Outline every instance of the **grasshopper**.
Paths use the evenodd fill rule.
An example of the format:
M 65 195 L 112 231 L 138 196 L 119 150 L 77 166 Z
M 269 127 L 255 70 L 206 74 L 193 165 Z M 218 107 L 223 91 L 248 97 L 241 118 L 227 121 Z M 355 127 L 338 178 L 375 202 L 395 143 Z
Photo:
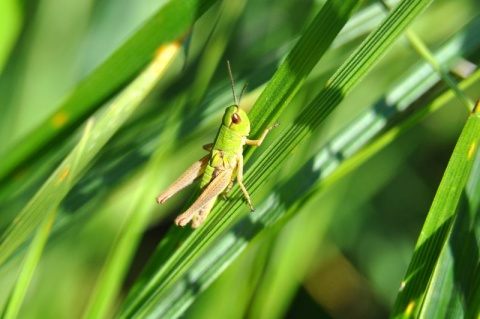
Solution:
M 172 196 L 182 189 L 201 178 L 200 189 L 200 195 L 192 205 L 182 214 L 175 219 L 175 225 L 184 226 L 192 220 L 192 228 L 196 228 L 206 219 L 218 197 L 222 192 L 224 200 L 232 187 L 235 174 L 238 183 L 251 210 L 254 211 L 249 194 L 242 182 L 243 176 L 243 145 L 260 146 L 270 130 L 279 125 L 278 122 L 264 130 L 259 139 L 255 140 L 246 139 L 250 131 L 250 122 L 246 113 L 240 108 L 234 86 L 234 81 L 229 62 L 227 60 L 227 66 L 231 82 L 234 104 L 227 108 L 214 142 L 203 146 L 203 148 L 210 153 L 196 162 L 189 168 L 170 186 L 166 190 L 156 197 L 158 203 L 163 204 Z M 246 88 L 246 84 L 241 91 L 240 100 Z

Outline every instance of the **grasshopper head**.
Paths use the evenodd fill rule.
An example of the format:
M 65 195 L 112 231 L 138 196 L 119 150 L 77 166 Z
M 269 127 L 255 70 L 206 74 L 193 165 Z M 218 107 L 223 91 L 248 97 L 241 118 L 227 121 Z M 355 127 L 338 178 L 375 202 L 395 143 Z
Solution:
M 248 117 L 246 113 L 237 105 L 230 105 L 226 110 L 223 119 L 223 125 L 227 126 L 231 130 L 236 132 L 243 136 L 247 136 L 250 131 L 250 122 Z

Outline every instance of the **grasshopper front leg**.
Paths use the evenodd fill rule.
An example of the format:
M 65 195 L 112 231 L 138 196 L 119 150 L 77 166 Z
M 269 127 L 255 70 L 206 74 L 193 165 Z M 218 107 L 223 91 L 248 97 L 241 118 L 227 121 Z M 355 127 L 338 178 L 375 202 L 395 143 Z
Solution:
M 243 181 L 243 158 L 242 154 L 238 154 L 237 159 L 237 181 L 243 193 L 246 200 L 250 207 L 250 209 L 253 213 L 254 210 L 250 197 L 247 190 L 242 181 Z M 277 127 L 280 123 L 278 122 L 264 130 L 264 131 L 258 140 L 253 140 L 245 139 L 245 144 L 247 145 L 256 146 L 260 146 L 264 140 L 266 136 L 273 128 Z
M 246 145 L 255 146 L 260 146 L 264 140 L 267 134 L 274 128 L 280 125 L 279 121 L 278 123 L 277 121 L 275 124 L 271 126 L 264 130 L 264 131 L 260 137 L 260 138 L 256 140 L 252 140 L 246 139 L 245 142 Z

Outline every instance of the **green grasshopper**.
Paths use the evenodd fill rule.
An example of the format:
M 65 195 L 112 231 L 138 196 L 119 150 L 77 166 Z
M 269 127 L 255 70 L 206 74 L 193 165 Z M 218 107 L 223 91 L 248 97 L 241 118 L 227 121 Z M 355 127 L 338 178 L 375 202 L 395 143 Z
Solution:
M 258 140 L 247 140 L 250 130 L 250 122 L 248 116 L 239 106 L 239 100 L 236 96 L 233 77 L 228 60 L 227 65 L 231 81 L 234 103 L 226 109 L 220 128 L 215 139 L 214 143 L 204 145 L 203 148 L 210 153 L 196 162 L 170 186 L 156 198 L 158 203 L 163 204 L 172 196 L 182 189 L 191 184 L 197 179 L 202 178 L 200 185 L 200 194 L 196 201 L 182 214 L 175 219 L 175 225 L 184 226 L 192 220 L 192 228 L 196 228 L 206 219 L 214 204 L 219 194 L 223 193 L 224 200 L 233 186 L 233 182 L 236 172 L 236 179 L 252 211 L 254 210 L 248 193 L 242 182 L 243 176 L 243 145 L 260 146 L 270 130 L 279 125 L 278 122 L 265 130 Z M 240 100 L 246 88 L 246 84 L 241 92 Z

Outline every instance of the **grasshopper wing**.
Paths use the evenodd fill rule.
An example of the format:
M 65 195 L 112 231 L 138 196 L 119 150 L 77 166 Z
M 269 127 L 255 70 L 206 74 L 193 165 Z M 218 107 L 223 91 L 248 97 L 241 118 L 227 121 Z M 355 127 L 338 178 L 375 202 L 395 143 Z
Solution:
M 187 186 L 193 183 L 197 179 L 202 176 L 208 163 L 210 157 L 210 153 L 196 162 L 184 173 L 170 186 L 166 190 L 156 197 L 157 202 L 162 204 L 172 196 Z
M 187 211 L 180 215 L 175 219 L 175 224 L 180 226 L 184 226 L 190 222 L 200 211 L 202 211 L 202 215 L 200 220 L 193 225 L 195 229 L 206 216 L 213 205 L 213 203 L 217 196 L 222 192 L 223 192 L 230 182 L 233 171 L 229 169 L 221 171 L 205 188 L 197 199 L 191 206 Z M 201 210 L 205 208 L 205 212 Z

